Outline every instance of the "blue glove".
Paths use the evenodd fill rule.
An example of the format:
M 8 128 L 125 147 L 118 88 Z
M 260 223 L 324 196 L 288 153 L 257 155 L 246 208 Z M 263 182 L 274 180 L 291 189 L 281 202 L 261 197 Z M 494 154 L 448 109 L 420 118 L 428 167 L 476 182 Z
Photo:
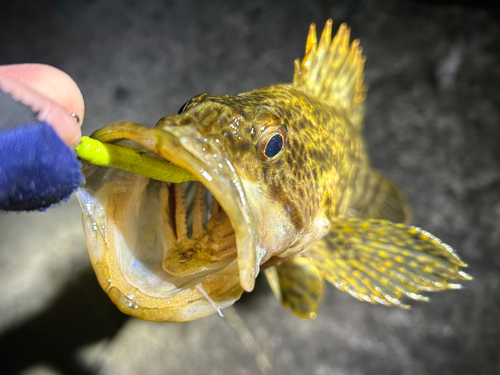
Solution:
M 37 121 L 37 114 L 28 106 L 16 100 L 10 95 L 0 90 L 0 210 L 18 211 L 31 210 L 43 210 L 51 205 L 68 199 L 71 194 L 84 180 L 75 152 L 60 139 L 52 127 L 46 123 Z

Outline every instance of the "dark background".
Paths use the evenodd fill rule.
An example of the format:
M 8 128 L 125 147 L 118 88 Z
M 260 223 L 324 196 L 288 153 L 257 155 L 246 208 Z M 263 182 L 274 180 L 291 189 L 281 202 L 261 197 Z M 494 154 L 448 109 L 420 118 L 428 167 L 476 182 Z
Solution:
M 359 37 L 367 57 L 366 81 L 369 86 L 365 133 L 373 163 L 404 189 L 413 207 L 414 222 L 452 245 L 468 264 L 475 281 L 465 283 L 465 289 L 433 295 L 430 303 L 415 304 L 409 312 L 361 303 L 329 286 L 316 321 L 302 321 L 276 303 L 264 280 L 259 279 L 256 291 L 236 304 L 236 309 L 273 365 L 272 375 L 312 374 L 317 375 L 500 374 L 500 107 L 500 13 L 483 1 L 338 0 L 334 1 L 144 1 L 62 1 L 0 2 L 0 63 L 44 62 L 66 70 L 80 86 L 86 100 L 85 135 L 110 122 L 129 120 L 152 125 L 162 116 L 175 113 L 186 100 L 200 93 L 233 94 L 293 79 L 293 59 L 302 57 L 309 24 L 316 21 L 320 30 L 327 18 L 333 18 L 335 27 L 347 20 L 355 37 Z M 36 214 L 0 214 L 0 374 L 50 375 L 59 374 L 260 374 L 258 366 L 227 321 L 216 316 L 185 324 L 143 322 L 120 314 L 97 285 L 86 252 L 77 201 L 73 199 L 56 209 Z

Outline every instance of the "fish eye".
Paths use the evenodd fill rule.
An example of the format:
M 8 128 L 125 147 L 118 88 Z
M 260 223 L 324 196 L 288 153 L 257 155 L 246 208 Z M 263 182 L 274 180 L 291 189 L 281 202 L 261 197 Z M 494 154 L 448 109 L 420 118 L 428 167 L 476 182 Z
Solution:
M 275 157 L 281 150 L 283 147 L 284 142 L 284 138 L 282 134 L 277 134 L 273 135 L 269 140 L 264 151 L 265 156 L 269 158 Z
M 280 157 L 284 154 L 286 143 L 286 129 L 283 127 L 278 127 L 280 128 L 272 127 L 275 129 L 268 129 L 268 131 L 265 131 L 257 143 L 257 151 L 258 155 L 262 161 L 269 163 L 273 163 L 279 160 Z

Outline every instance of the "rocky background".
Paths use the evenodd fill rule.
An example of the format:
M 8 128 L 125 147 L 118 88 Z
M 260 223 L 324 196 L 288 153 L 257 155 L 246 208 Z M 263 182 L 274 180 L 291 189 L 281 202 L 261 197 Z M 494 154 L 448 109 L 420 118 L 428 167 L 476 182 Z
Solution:
M 317 320 L 302 321 L 277 303 L 263 279 L 259 279 L 256 290 L 236 304 L 236 310 L 273 366 L 269 374 L 359 375 L 500 374 L 500 22 L 499 12 L 479 2 L 383 0 L 209 1 L 50 1 L 26 2 L 3 2 L 0 6 L 0 63 L 44 62 L 68 71 L 83 90 L 87 109 L 83 130 L 85 135 L 110 122 L 125 120 L 154 125 L 161 116 L 175 113 L 188 98 L 201 93 L 234 94 L 292 79 L 294 58 L 302 57 L 309 24 L 316 21 L 320 30 L 327 19 L 332 17 L 336 26 L 347 20 L 367 55 L 366 81 L 369 86 L 365 134 L 374 165 L 395 180 L 404 190 L 413 206 L 414 222 L 452 245 L 468 264 L 475 281 L 465 283 L 465 289 L 433 295 L 430 303 L 415 304 L 409 311 L 361 303 L 329 286 Z M 259 361 L 248 351 L 228 321 L 217 316 L 184 324 L 144 322 L 121 314 L 101 290 L 90 268 L 76 198 L 44 213 L 0 213 L 0 374 L 48 375 L 217 374 L 260 374 Z

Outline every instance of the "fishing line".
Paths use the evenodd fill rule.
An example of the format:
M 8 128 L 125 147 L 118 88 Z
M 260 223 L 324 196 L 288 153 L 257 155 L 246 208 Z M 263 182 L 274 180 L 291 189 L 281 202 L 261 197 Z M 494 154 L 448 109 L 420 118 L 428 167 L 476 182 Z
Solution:
M 221 310 L 209 296 L 199 283 L 195 287 L 207 300 L 216 310 L 220 317 L 227 319 L 231 326 L 236 332 L 240 340 L 253 357 L 256 364 L 264 375 L 270 374 L 273 369 L 272 363 L 271 362 L 264 351 L 260 348 L 250 330 L 237 312 L 235 308 L 231 306 L 225 309 L 225 314 L 223 314 Z
M 225 317 L 220 308 L 220 307 L 215 304 L 215 303 L 206 292 L 203 288 L 201 284 L 197 284 L 195 287 L 207 300 L 216 310 L 220 317 L 221 316 L 223 318 Z

